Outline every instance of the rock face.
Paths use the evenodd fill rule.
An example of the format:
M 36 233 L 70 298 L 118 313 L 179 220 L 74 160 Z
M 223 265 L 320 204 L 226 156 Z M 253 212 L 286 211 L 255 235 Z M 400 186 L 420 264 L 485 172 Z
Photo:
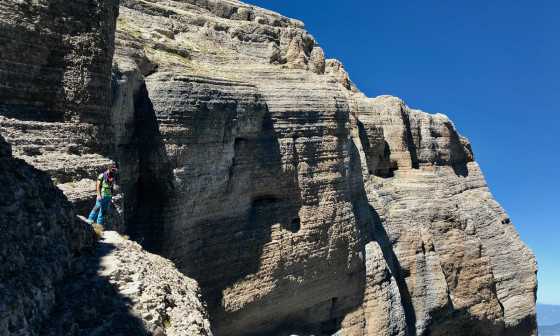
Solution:
M 65 123 L 67 110 L 55 119 L 25 118 L 7 112 L 12 106 L 45 105 L 13 101 L 3 97 L 0 130 L 14 146 L 14 154 L 50 173 L 84 216 L 89 209 L 84 203 L 94 193 L 86 188 L 100 168 L 112 161 L 119 162 L 122 199 L 117 202 L 118 216 L 112 220 L 150 251 L 172 260 L 183 273 L 197 280 L 207 306 L 214 335 L 536 335 L 535 307 L 536 263 L 531 251 L 520 240 L 506 214 L 491 197 L 467 139 L 460 136 L 448 118 L 410 109 L 398 98 L 387 96 L 368 98 L 359 92 L 338 60 L 325 60 L 323 51 L 298 21 L 233 0 L 138 1 L 123 0 L 117 22 L 110 109 L 102 96 L 94 101 L 107 109 L 102 121 L 91 110 L 75 110 L 76 123 Z M 49 159 L 62 153 L 71 166 Z M 64 145 L 49 145 L 59 137 L 65 138 Z M 18 10 L 5 5 L 4 13 Z
M 0 9 L 0 130 L 14 147 L 14 154 L 40 169 L 49 173 L 57 185 L 72 191 L 66 194 L 76 205 L 81 213 L 92 207 L 92 191 L 95 187 L 94 176 L 112 162 L 109 157 L 114 151 L 110 125 L 111 87 L 111 73 L 116 17 L 118 13 L 118 0 L 100 1 L 77 1 L 47 0 L 27 1 L 1 1 Z M 85 179 L 91 182 L 86 190 L 82 190 L 80 182 Z
M 159 335 L 191 335 L 212 336 L 207 314 L 201 302 L 198 284 L 193 280 L 186 277 L 176 269 L 172 262 L 164 258 L 143 251 L 139 244 L 122 238 L 119 234 L 113 231 L 109 231 L 104 234 L 101 249 L 108 248 L 112 250 L 103 256 L 100 262 L 102 268 L 101 275 L 108 277 L 110 283 L 119 289 L 119 294 L 132 302 L 132 314 L 142 318 L 143 323 L 149 334 Z M 114 318 L 113 324 L 117 325 L 121 322 L 119 318 Z M 106 328 L 107 334 L 112 334 L 112 328 Z
M 69 2 L 58 0 L 41 0 L 33 1 L 23 0 L 21 1 L 3 1 L 0 5 L 0 47 L 2 54 L 0 65 L 2 79 L 0 97 L 2 114 L 34 120 L 58 121 L 67 120 L 93 121 L 99 123 L 107 117 L 107 109 L 110 104 L 109 83 L 111 64 L 106 61 L 112 57 L 114 46 L 114 18 L 118 13 L 118 0 L 88 1 L 82 0 Z
M 109 239 L 97 244 L 91 225 L 76 215 L 76 207 L 68 200 L 60 189 L 74 202 L 80 212 L 90 211 L 94 198 L 94 176 L 112 162 L 110 154 L 114 152 L 110 120 L 111 61 L 114 47 L 114 31 L 117 12 L 117 1 L 13 1 L 0 3 L 0 128 L 13 147 L 0 135 L 0 254 L 0 335 L 211 335 L 205 309 L 200 302 L 196 282 L 179 273 L 169 261 L 143 252 L 137 244 L 123 240 L 115 233 L 107 232 Z M 118 226 L 123 221 L 113 211 L 112 226 Z M 100 261 L 106 268 L 99 273 Z M 109 268 L 112 264 L 120 265 L 115 269 Z
M 47 174 L 34 168 L 21 159 L 16 159 L 11 156 L 11 148 L 0 134 L 0 181 L 3 187 L 0 196 L 0 335 L 35 335 L 33 328 L 50 315 L 56 304 L 57 287 L 72 273 L 72 256 L 79 254 L 88 246 L 93 245 L 93 231 L 89 225 L 77 219 L 73 206 L 66 199 L 60 190 L 55 187 Z
M 37 328 L 38 334 L 56 336 L 65 334 L 70 331 L 82 335 L 198 335 L 211 336 L 206 311 L 202 305 L 198 286 L 196 282 L 180 273 L 169 260 L 144 252 L 139 244 L 126 240 L 114 231 L 105 231 L 103 239 L 85 254 L 73 260 L 74 274 L 62 284 L 58 290 L 58 303 L 49 317 Z

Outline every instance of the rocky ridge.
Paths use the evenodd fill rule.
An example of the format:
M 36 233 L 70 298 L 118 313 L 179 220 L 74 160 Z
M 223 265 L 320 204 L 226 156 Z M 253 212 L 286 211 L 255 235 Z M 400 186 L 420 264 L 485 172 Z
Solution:
M 0 198 L 0 333 L 4 335 L 36 334 L 29 330 L 47 318 L 56 305 L 57 295 L 57 287 L 71 274 L 73 256 L 82 253 L 87 247 L 93 245 L 93 231 L 91 227 L 77 218 L 73 206 L 66 200 L 61 191 L 54 186 L 47 174 L 34 168 L 22 160 L 13 158 L 11 147 L 0 134 L 0 182 L 4 186 Z
M 190 334 L 210 335 L 205 309 L 199 300 L 196 282 L 178 273 L 168 260 L 144 253 L 140 246 L 107 232 L 113 239 L 96 243 L 93 228 L 78 214 L 91 210 L 94 193 L 94 176 L 114 161 L 106 154 L 113 151 L 109 119 L 110 113 L 111 60 L 114 48 L 115 19 L 118 12 L 117 1 L 76 1 L 69 4 L 62 1 L 20 1 L 0 3 L 0 86 L 0 129 L 11 145 L 0 135 L 0 181 L 4 186 L 0 195 L 0 334 L 5 335 L 132 335 L 175 335 Z M 107 259 L 127 263 L 116 269 L 99 273 L 100 262 Z M 109 215 L 110 227 L 123 228 L 118 210 Z M 131 284 L 135 287 L 122 294 L 119 289 Z M 119 209 L 120 199 L 117 195 L 115 205 Z M 134 281 L 127 281 L 134 272 Z
M 144 252 L 139 244 L 124 239 L 114 231 L 107 231 L 99 243 L 94 237 L 94 231 L 84 218 L 76 215 L 74 207 L 54 185 L 47 173 L 38 170 L 22 160 L 11 157 L 11 147 L 0 135 L 0 181 L 4 186 L 4 190 L 0 195 L 0 271 L 0 335 L 103 335 L 211 335 L 205 309 L 202 305 L 197 283 L 180 273 L 169 260 Z
M 212 336 L 205 309 L 202 305 L 197 283 L 178 272 L 170 261 L 158 256 L 143 251 L 140 245 L 124 238 L 114 231 L 105 231 L 101 240 L 90 253 L 74 260 L 75 275 L 61 286 L 59 302 L 49 320 L 44 322 L 38 329 L 41 335 L 62 335 L 70 330 L 81 335 L 207 335 Z
M 536 264 L 532 253 L 519 239 L 505 212 L 491 197 L 467 139 L 460 136 L 448 118 L 408 108 L 400 99 L 388 96 L 367 99 L 355 86 L 339 61 L 325 59 L 321 48 L 300 22 L 238 1 L 158 1 L 122 0 L 116 27 L 115 53 L 112 71 L 112 105 L 103 118 L 77 118 L 78 123 L 22 117 L 15 113 L 1 113 L 0 130 L 13 143 L 16 155 L 49 172 L 85 216 L 95 173 L 112 160 L 119 161 L 122 198 L 117 200 L 118 216 L 111 221 L 151 251 L 171 259 L 181 271 L 199 282 L 215 335 L 293 334 L 382 335 L 505 335 L 536 335 L 535 309 Z M 63 135 L 65 145 L 49 145 Z M 60 154 L 70 165 L 51 159 Z M 2 99 L 1 106 L 13 106 L 14 102 Z M 36 129 L 43 137 L 31 136 Z
M 13 146 L 15 156 L 23 159 L 39 169 L 48 172 L 55 183 L 63 189 L 75 191 L 66 194 L 78 208 L 79 214 L 92 204 L 85 204 L 85 199 L 91 199 L 91 186 L 84 190 L 76 189 L 76 183 L 86 178 L 90 181 L 112 161 L 106 154 L 113 151 L 110 121 L 111 91 L 111 61 L 114 51 L 115 21 L 118 14 L 118 0 L 104 1 L 74 1 L 69 4 L 65 1 L 40 0 L 36 1 L 3 1 L 0 5 L 0 55 L 0 130 Z M 116 219 L 117 227 L 123 227 Z

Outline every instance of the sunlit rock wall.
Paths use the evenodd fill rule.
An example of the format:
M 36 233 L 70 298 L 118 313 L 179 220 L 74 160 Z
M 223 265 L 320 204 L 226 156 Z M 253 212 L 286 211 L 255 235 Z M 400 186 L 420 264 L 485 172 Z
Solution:
M 459 334 L 536 334 L 534 305 L 537 267 L 531 251 L 520 241 L 506 214 L 491 197 L 467 139 L 461 137 L 447 117 L 409 109 L 400 99 L 387 96 L 367 98 L 360 93 L 337 60 L 325 60 L 323 51 L 299 21 L 235 1 L 124 1 L 117 24 L 116 73 L 118 91 L 113 108 L 120 120 L 118 137 L 121 160 L 127 170 L 125 200 L 126 229 L 138 242 L 174 261 L 178 267 L 201 284 L 215 335 L 342 333 L 349 335 Z
M 67 25 L 54 23 L 72 19 L 86 9 L 115 15 L 114 2 L 59 8 L 56 1 L 2 4 L 2 32 L 38 17 L 46 23 L 0 37 L 2 81 L 0 130 L 13 145 L 13 153 L 49 173 L 84 215 L 90 209 L 95 175 L 113 160 L 119 162 L 119 195 L 111 225 L 122 228 L 138 243 L 174 262 L 183 273 L 199 281 L 214 335 L 298 334 L 377 335 L 536 335 L 535 309 L 536 263 L 532 253 L 519 239 L 506 214 L 492 198 L 467 140 L 459 135 L 447 117 L 412 110 L 396 97 L 366 98 L 351 81 L 340 61 L 325 60 L 323 51 L 299 21 L 232 0 L 139 1 L 126 0 L 121 3 L 115 38 L 115 57 L 111 65 L 112 41 L 110 19 L 66 33 Z M 39 46 L 14 65 L 17 52 L 9 48 L 13 44 L 21 49 L 27 41 Z M 82 45 L 82 28 L 94 35 L 91 44 Z M 93 47 L 84 57 L 73 57 L 75 51 Z M 42 72 L 53 78 L 43 85 Z M 107 79 L 112 66 L 112 83 Z

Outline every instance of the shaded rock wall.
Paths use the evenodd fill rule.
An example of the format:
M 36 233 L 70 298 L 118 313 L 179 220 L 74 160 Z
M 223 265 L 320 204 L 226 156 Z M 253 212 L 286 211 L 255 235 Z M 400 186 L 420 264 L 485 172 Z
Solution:
M 148 249 L 172 260 L 183 273 L 199 281 L 215 335 L 299 334 L 376 335 L 449 335 L 536 335 L 535 311 L 536 263 L 530 250 L 521 242 L 507 216 L 490 195 L 467 139 L 461 137 L 447 117 L 409 109 L 400 99 L 388 96 L 367 99 L 351 82 L 340 61 L 324 59 L 324 53 L 300 22 L 236 1 L 148 1 L 122 0 L 116 34 L 110 109 L 103 91 L 89 94 L 99 98 L 88 111 L 77 109 L 71 94 L 63 97 L 59 112 L 31 113 L 33 122 L 10 112 L 19 102 L 4 96 L 0 129 L 14 145 L 14 154 L 49 172 L 82 213 L 88 211 L 87 201 L 95 192 L 87 189 L 96 173 L 114 159 L 120 163 L 118 217 L 112 221 Z M 57 104 L 31 99 L 43 111 Z M 5 11 L 23 12 L 21 8 L 4 5 Z M 64 145 L 52 145 L 52 139 L 62 138 Z M 14 24 L 5 16 L 5 28 Z M 106 75 L 109 57 L 101 71 Z M 51 158 L 62 153 L 62 160 Z M 78 123 L 60 122 L 76 119 Z
M 343 333 L 350 335 L 405 334 L 535 334 L 534 314 L 535 262 L 531 252 L 519 240 L 508 218 L 491 197 L 467 140 L 459 135 L 447 117 L 409 109 L 400 99 L 383 95 L 373 99 L 364 97 L 350 80 L 339 61 L 324 59 L 324 54 L 300 22 L 237 1 L 125 1 L 117 24 L 116 75 L 120 82 L 114 102 L 127 101 L 117 146 L 133 150 L 119 152 L 128 161 L 128 188 L 137 192 L 125 193 L 127 232 L 147 247 L 174 261 L 182 271 L 200 281 L 216 335 Z M 505 255 L 522 262 L 520 267 L 503 260 Z M 122 111 L 122 103 L 116 103 L 112 111 Z
M 0 73 L 2 80 L 0 94 L 0 130 L 13 145 L 13 149 L 0 134 L 0 182 L 3 186 L 0 196 L 0 335 L 212 335 L 196 282 L 179 273 L 170 261 L 144 252 L 138 244 L 125 240 L 115 232 L 107 232 L 100 243 L 95 239 L 93 229 L 78 213 L 87 214 L 93 205 L 95 192 L 94 178 L 115 159 L 113 132 L 110 128 L 111 118 L 111 72 L 115 23 L 118 10 L 116 1 L 75 1 L 68 3 L 57 1 L 0 2 Z M 114 211 L 109 213 L 107 227 L 122 227 L 122 218 Z M 121 199 L 117 196 L 114 200 L 119 211 Z
M 91 209 L 95 185 L 94 178 L 114 160 L 111 156 L 114 151 L 110 116 L 111 96 L 111 74 L 116 16 L 118 15 L 118 1 L 40 1 L 1 1 L 0 7 L 0 130 L 13 146 L 15 156 L 23 159 L 37 168 L 49 173 L 55 183 L 64 190 L 67 196 L 77 206 L 79 214 L 84 215 Z M 112 213 L 118 228 L 123 226 L 116 213 Z
M 62 317 L 53 315 L 60 303 L 60 287 L 76 275 L 76 256 L 87 252 L 94 241 L 92 228 L 76 216 L 75 208 L 53 183 L 75 183 L 110 162 L 94 152 L 111 150 L 107 135 L 106 120 L 109 115 L 111 62 L 114 46 L 115 19 L 118 14 L 118 1 L 1 1 L 0 7 L 0 130 L 13 146 L 10 155 L 3 155 L 0 178 L 5 186 L 0 193 L 0 219 L 2 271 L 0 278 L 1 295 L 0 334 L 22 335 L 49 334 L 41 323 L 50 318 L 62 321 Z M 63 332 L 70 331 L 75 320 L 71 315 Z
M 0 38 L 0 48 L 2 55 L 0 66 L 2 79 L 0 94 L 0 110 L 2 114 L 34 120 L 57 121 L 66 120 L 98 122 L 108 117 L 107 112 L 110 105 L 109 82 L 111 67 L 110 61 L 114 48 L 114 18 L 118 13 L 118 1 L 3 1 L 0 5 L 0 29 L 3 33 Z
M 85 248 L 93 244 L 93 231 L 91 227 L 77 218 L 72 204 L 68 202 L 61 191 L 54 186 L 48 174 L 35 169 L 24 161 L 12 157 L 10 146 L 0 134 L 0 182 L 4 186 L 0 196 L 0 333 L 7 335 L 30 335 L 41 334 L 39 330 L 34 330 L 52 311 L 57 303 L 58 288 L 64 280 L 72 274 L 72 259 L 74 255 L 81 254 Z

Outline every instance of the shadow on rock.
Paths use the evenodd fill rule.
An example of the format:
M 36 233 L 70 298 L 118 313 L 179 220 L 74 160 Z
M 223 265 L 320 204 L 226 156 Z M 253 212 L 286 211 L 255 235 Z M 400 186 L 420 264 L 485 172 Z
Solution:
M 193 247 L 199 246 L 191 251 L 188 260 L 182 260 L 181 269 L 187 269 L 199 282 L 203 292 L 203 296 L 208 303 L 208 310 L 212 319 L 213 332 L 217 335 L 247 334 L 261 321 L 262 316 L 247 314 L 241 316 L 223 304 L 232 300 L 223 298 L 224 291 L 242 281 L 249 275 L 257 273 L 262 266 L 263 248 L 271 239 L 272 226 L 277 224 L 293 233 L 298 232 L 301 227 L 300 219 L 298 213 L 301 206 L 301 191 L 298 186 L 296 173 L 283 171 L 282 166 L 282 158 L 277 134 L 267 107 L 263 104 L 265 111 L 262 119 L 261 130 L 257 138 L 236 139 L 234 146 L 235 151 L 234 163 L 231 169 L 230 180 L 231 189 L 222 196 L 225 202 L 217 208 L 222 208 L 243 192 L 238 191 L 245 189 L 249 196 L 242 206 L 245 210 L 234 217 L 201 221 L 192 226 L 192 235 L 198 239 Z M 243 311 L 263 311 L 252 304 L 245 304 Z
M 156 113 L 145 84 L 142 84 L 135 100 L 135 111 L 132 140 L 124 146 L 119 147 L 120 162 L 125 172 L 127 181 L 123 181 L 123 185 L 126 231 L 134 240 L 140 242 L 147 250 L 158 253 L 162 251 L 161 242 L 161 234 L 164 230 L 165 214 L 165 207 L 169 200 L 173 198 L 172 174 L 161 133 L 159 129 Z
M 361 166 L 361 161 L 358 149 L 352 141 L 350 153 L 352 159 L 351 170 L 351 179 L 355 188 L 352 188 L 352 204 L 358 233 L 361 241 L 362 253 L 366 256 L 365 246 L 372 241 L 376 241 L 379 245 L 382 251 L 385 261 L 397 283 L 401 299 L 401 303 L 404 310 L 408 335 L 415 335 L 415 330 L 416 317 L 410 292 L 406 284 L 405 278 L 408 276 L 407 271 L 402 268 L 394 251 L 388 234 L 377 211 L 369 204 Z M 361 277 L 365 292 L 365 266 L 363 266 Z
M 106 278 L 98 275 L 101 259 L 113 249 L 112 245 L 94 242 L 93 228 L 75 215 L 75 209 L 59 189 L 55 187 L 48 175 L 23 161 L 12 157 L 11 148 L 0 135 L 0 183 L 4 186 L 0 196 L 0 335 L 89 335 L 94 334 L 119 335 L 146 335 L 141 322 L 129 313 L 129 304 L 113 287 Z
M 64 335 L 68 334 L 93 335 L 149 335 L 140 319 L 129 313 L 133 303 L 127 298 L 119 293 L 106 277 L 98 274 L 102 258 L 107 255 L 116 247 L 112 244 L 99 241 L 92 250 L 74 260 L 72 264 L 73 274 L 58 289 L 56 295 L 56 306 L 50 315 L 38 329 L 36 334 L 45 335 Z

